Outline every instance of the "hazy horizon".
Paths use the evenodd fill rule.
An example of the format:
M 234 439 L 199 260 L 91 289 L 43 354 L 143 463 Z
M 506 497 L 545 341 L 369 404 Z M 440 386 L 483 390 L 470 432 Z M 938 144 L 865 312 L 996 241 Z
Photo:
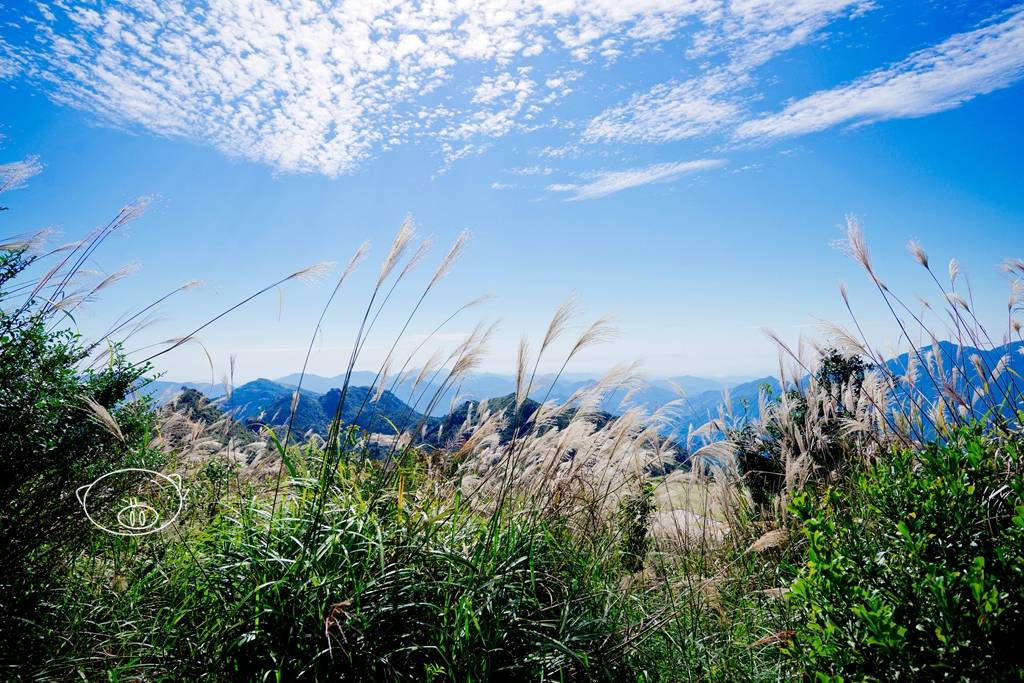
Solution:
M 668 380 L 683 377 L 721 382 L 727 384 L 740 384 L 773 374 L 769 372 L 759 376 L 749 375 L 695 375 L 688 373 L 681 373 L 669 375 L 655 375 L 651 373 L 640 373 L 650 380 Z M 300 374 L 296 371 L 291 373 L 282 373 L 252 376 L 237 374 L 235 378 L 235 386 L 260 379 L 267 379 L 275 382 Z M 599 378 L 605 371 L 576 371 L 563 373 L 559 378 L 567 382 L 582 381 Z M 210 378 L 182 378 L 165 375 L 158 380 L 172 383 L 179 382 L 193 384 L 211 384 Z M 506 379 L 514 379 L 515 375 L 514 371 L 502 372 L 481 371 L 470 373 L 475 376 L 491 376 Z M 314 376 L 326 379 L 332 379 L 343 377 L 345 372 L 332 375 L 324 375 L 317 373 L 307 373 L 307 376 Z M 361 373 L 376 374 L 378 370 L 374 368 L 356 368 L 352 374 Z M 554 373 L 538 373 L 538 378 L 550 378 Z M 221 378 L 211 383 L 216 386 L 222 384 Z M 421 368 L 413 368 L 414 372 Z

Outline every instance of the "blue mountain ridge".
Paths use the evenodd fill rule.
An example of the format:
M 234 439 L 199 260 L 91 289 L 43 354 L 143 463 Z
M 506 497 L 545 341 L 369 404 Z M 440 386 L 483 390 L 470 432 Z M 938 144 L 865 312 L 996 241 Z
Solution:
M 680 436 L 718 416 L 726 401 L 724 392 L 727 387 L 732 417 L 740 419 L 757 419 L 760 393 L 767 386 L 776 396 L 782 388 L 777 378 L 768 376 L 727 386 L 725 381 L 688 376 L 655 380 L 629 397 L 629 406 L 640 406 L 651 413 L 674 401 L 679 402 L 668 411 L 666 431 Z M 435 404 L 429 415 L 422 415 L 438 387 L 426 381 L 414 389 L 412 380 L 407 380 L 384 392 L 380 405 L 364 408 L 359 420 L 364 428 L 391 433 L 387 420 L 413 423 L 420 417 L 441 418 L 455 412 L 468 401 L 483 401 L 514 394 L 516 384 L 511 376 L 482 373 L 468 376 L 460 385 L 448 389 Z M 222 386 L 194 383 L 153 382 L 143 390 L 161 402 L 172 397 L 171 387 L 189 386 L 203 392 L 223 409 L 242 421 L 261 418 L 273 421 L 288 415 L 298 376 L 293 374 L 273 380 L 262 378 L 235 387 L 228 399 Z M 941 341 L 938 347 L 947 375 L 953 362 L 966 369 L 964 376 L 950 386 L 962 394 L 970 394 L 969 387 L 980 385 L 980 379 L 969 357 L 976 356 L 989 372 L 1006 356 L 1005 370 L 993 390 L 994 395 L 1024 390 L 1024 343 L 1016 342 L 988 351 Z M 337 388 L 345 376 L 329 377 L 306 375 L 302 380 L 302 396 L 298 403 L 304 427 L 320 432 L 317 421 L 330 419 L 337 405 Z M 593 384 L 597 380 L 590 378 L 561 379 L 553 384 L 551 376 L 541 376 L 530 394 L 532 400 L 566 401 L 579 389 Z M 346 416 L 364 402 L 376 377 L 374 372 L 356 371 L 350 377 L 350 389 L 344 412 Z M 940 399 L 941 389 L 926 372 L 920 370 L 914 397 L 929 404 Z M 621 414 L 625 408 L 621 391 L 606 398 L 599 408 L 610 415 Z M 911 354 L 905 353 L 886 362 L 887 369 L 897 375 L 905 374 Z M 928 345 L 913 353 L 933 364 L 934 349 Z M 898 402 L 907 400 L 908 389 L 903 385 L 894 398 Z M 684 397 L 679 395 L 672 382 L 684 390 Z M 690 392 L 711 385 L 715 388 Z

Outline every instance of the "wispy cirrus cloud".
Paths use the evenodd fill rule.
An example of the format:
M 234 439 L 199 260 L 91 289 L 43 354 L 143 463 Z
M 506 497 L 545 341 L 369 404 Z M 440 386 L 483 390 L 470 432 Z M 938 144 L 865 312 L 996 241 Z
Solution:
M 897 64 L 870 73 L 846 85 L 818 92 L 793 102 L 777 113 L 748 121 L 738 126 L 734 135 L 741 139 L 772 139 L 815 132 L 846 123 L 864 125 L 889 119 L 918 117 L 957 107 L 976 97 L 1008 86 L 1024 77 L 1024 5 L 1018 5 L 997 21 L 972 31 L 958 34 L 933 47 L 916 52 Z
M 21 72 L 21 68 L 14 50 L 0 35 L 0 80 L 12 78 Z
M 469 3 L 322 2 L 318 0 L 255 0 L 245 3 L 216 0 L 113 0 L 93 6 L 39 2 L 14 20 L 27 28 L 15 50 L 29 77 L 47 88 L 58 102 L 93 112 L 107 123 L 206 142 L 231 155 L 262 162 L 284 172 L 316 172 L 332 176 L 351 172 L 370 156 L 406 143 L 429 140 L 437 144 L 447 163 L 486 148 L 489 140 L 540 125 L 538 116 L 567 93 L 580 71 L 559 65 L 544 73 L 534 71 L 534 60 L 543 53 L 561 64 L 615 59 L 619 55 L 668 38 L 684 20 L 714 21 L 714 3 L 707 0 L 568 0 L 554 4 L 543 0 L 481 0 Z M 482 76 L 476 85 L 454 81 L 455 71 L 466 64 Z
M 734 90 L 734 79 L 724 72 L 717 73 L 680 83 L 661 84 L 644 93 L 635 95 L 627 102 L 603 112 L 588 122 L 582 134 L 583 142 L 615 141 L 653 143 L 676 141 L 706 135 L 723 127 L 736 120 L 742 112 L 741 106 L 730 98 Z
M 605 171 L 597 173 L 592 179 L 585 183 L 558 183 L 547 185 L 547 191 L 571 193 L 567 201 L 576 201 L 596 199 L 627 189 L 658 182 L 665 182 L 674 180 L 684 175 L 723 167 L 726 162 L 721 159 L 701 159 L 691 161 L 662 163 L 640 168 L 616 171 Z
M 687 56 L 694 61 L 721 57 L 721 62 L 703 69 L 691 78 L 660 83 L 597 115 L 588 122 L 581 136 L 584 143 L 607 142 L 661 143 L 705 136 L 733 126 L 746 116 L 743 101 L 743 92 L 757 83 L 753 72 L 779 53 L 813 40 L 826 25 L 842 16 L 857 16 L 873 8 L 873 3 L 863 0 L 743 0 L 722 7 L 719 21 L 696 32 Z

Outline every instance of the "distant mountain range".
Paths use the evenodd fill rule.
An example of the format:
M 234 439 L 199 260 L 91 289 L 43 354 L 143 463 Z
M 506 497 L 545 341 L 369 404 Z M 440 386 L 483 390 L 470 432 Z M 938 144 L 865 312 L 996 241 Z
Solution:
M 469 375 L 461 384 L 446 391 L 435 403 L 430 415 L 422 413 L 437 391 L 437 385 L 426 381 L 414 388 L 412 379 L 399 383 L 392 390 L 385 390 L 376 402 L 367 399 L 377 375 L 371 372 L 353 372 L 343 412 L 343 421 L 377 433 L 393 433 L 394 425 L 401 429 L 423 422 L 429 430 L 464 419 L 467 401 L 478 403 L 515 394 L 515 380 L 512 376 L 484 373 Z M 629 396 L 629 404 L 652 412 L 670 402 L 683 399 L 682 405 L 672 411 L 672 425 L 684 429 L 691 423 L 702 423 L 716 414 L 723 400 L 723 390 L 729 386 L 733 404 L 740 407 L 745 400 L 756 408 L 759 388 L 767 382 L 777 389 L 778 381 L 768 377 L 734 384 L 735 379 L 713 379 L 687 376 L 654 380 Z M 169 401 L 184 388 L 201 392 L 240 422 L 285 424 L 289 416 L 299 375 L 289 375 L 275 380 L 260 378 L 233 388 L 230 397 L 226 397 L 223 385 L 189 382 L 179 383 L 162 380 L 151 382 L 142 390 L 160 404 Z M 337 407 L 344 376 L 330 377 L 305 375 L 292 428 L 300 433 L 313 432 L 323 435 Z M 561 378 L 552 385 L 552 376 L 539 376 L 530 395 L 530 406 L 545 400 L 564 402 L 580 390 L 592 386 L 597 380 L 590 377 L 577 375 Z M 623 413 L 624 391 L 607 396 L 599 409 L 609 416 Z
M 157 405 L 161 406 L 175 398 L 183 389 L 191 389 L 199 392 L 209 399 L 213 400 L 224 395 L 225 391 L 223 384 L 219 383 L 213 384 L 206 382 L 180 382 L 161 380 L 154 380 L 140 389 L 139 393 L 152 397 Z
M 484 373 L 469 375 L 459 386 L 449 389 L 435 402 L 430 415 L 423 414 L 438 386 L 426 381 L 414 389 L 410 379 L 384 391 L 378 401 L 373 401 L 370 387 L 376 379 L 375 372 L 353 372 L 342 416 L 345 423 L 355 424 L 371 432 L 387 434 L 422 423 L 426 428 L 424 434 L 439 433 L 447 436 L 463 422 L 468 401 L 506 400 L 515 390 L 515 380 L 512 376 Z M 767 385 L 777 396 L 781 388 L 777 378 L 765 377 L 748 381 L 681 376 L 653 380 L 629 397 L 629 403 L 652 412 L 675 400 L 680 403 L 671 409 L 666 430 L 680 437 L 718 415 L 724 403 L 724 391 L 727 387 L 733 416 L 758 417 L 759 393 Z M 154 381 L 142 390 L 162 405 L 185 387 L 201 392 L 240 422 L 278 425 L 287 423 L 299 375 L 287 375 L 276 380 L 258 379 L 234 388 L 228 399 L 222 385 Z M 313 432 L 324 435 L 337 407 L 344 376 L 328 377 L 305 375 L 293 425 L 298 433 Z M 953 359 L 977 355 L 983 367 L 994 368 L 1005 357 L 1005 370 L 999 382 L 1024 390 L 1024 344 L 1017 342 L 995 350 L 985 351 L 944 342 L 937 347 L 947 369 Z M 564 377 L 552 384 L 552 376 L 539 376 L 529 398 L 535 401 L 565 402 L 578 390 L 594 384 L 596 379 L 580 375 Z M 916 388 L 927 401 L 939 400 L 940 390 L 923 371 Z M 609 416 L 623 413 L 621 393 L 607 397 L 599 408 Z M 910 355 L 904 354 L 886 363 L 890 370 L 900 375 L 906 371 Z M 979 384 L 972 362 L 959 361 L 969 369 L 957 388 L 962 394 L 966 383 Z M 918 351 L 923 358 L 935 354 L 930 345 Z M 906 389 L 896 399 L 906 398 Z
M 374 400 L 372 388 L 352 386 L 348 389 L 342 409 L 341 418 L 343 424 L 356 425 L 371 433 L 392 434 L 417 425 L 425 418 L 388 391 L 384 391 L 380 397 Z M 334 388 L 321 395 L 303 390 L 295 407 L 293 430 L 299 434 L 313 432 L 326 437 L 329 426 L 335 415 L 341 398 L 341 389 Z M 283 425 L 287 423 L 291 413 L 293 397 L 292 389 L 286 388 L 287 394 L 270 403 L 259 415 L 248 415 L 249 421 L 272 425 Z M 236 397 L 233 393 L 230 400 L 223 402 L 224 409 L 232 413 Z
M 646 387 L 631 397 L 631 403 L 652 409 L 679 398 L 676 386 L 692 399 L 710 392 L 719 395 L 727 387 L 740 387 L 750 379 L 741 377 L 709 378 L 682 375 L 651 380 Z M 460 384 L 449 388 L 435 401 L 430 414 L 437 417 L 445 415 L 466 400 L 479 401 L 515 393 L 515 378 L 511 375 L 488 373 L 469 374 Z M 587 375 L 564 375 L 552 386 L 552 375 L 539 375 L 529 397 L 538 401 L 547 399 L 559 402 L 567 400 L 577 390 L 594 384 L 598 379 Z M 423 381 L 414 389 L 414 377 L 392 386 L 392 379 L 385 385 L 393 394 L 417 410 L 424 411 L 437 390 L 439 382 Z M 253 401 L 253 405 L 265 407 L 266 401 L 259 395 L 266 392 L 281 396 L 280 385 L 292 390 L 299 382 L 300 376 L 296 373 L 272 380 L 259 379 L 236 388 L 235 393 L 246 387 L 245 401 Z M 149 384 L 146 391 L 162 403 L 173 397 L 183 386 L 196 389 L 211 398 L 224 396 L 224 385 L 192 382 L 173 382 L 161 380 Z M 302 390 L 322 395 L 344 383 L 344 375 L 330 377 L 308 374 L 302 378 Z M 350 379 L 349 386 L 373 386 L 378 377 L 374 372 L 354 371 Z M 609 396 L 602 408 L 614 413 L 621 412 L 619 404 L 623 395 Z
M 914 357 L 918 364 L 917 379 L 913 394 L 915 400 L 931 404 L 944 399 L 950 408 L 960 408 L 958 400 L 953 398 L 950 392 L 954 392 L 970 404 L 974 392 L 985 384 L 985 379 L 991 377 L 997 367 L 1001 367 L 997 378 L 988 385 L 990 400 L 981 401 L 973 410 L 974 418 L 982 418 L 985 411 L 992 409 L 1007 418 L 1015 418 L 1018 410 L 1024 407 L 1013 402 L 1011 398 L 1024 394 L 1024 342 L 1015 342 L 989 350 L 983 350 L 967 346 L 962 347 L 944 340 L 936 345 L 921 348 Z M 924 359 L 934 368 L 936 364 L 933 359 L 935 355 L 939 358 L 947 376 L 944 380 L 947 386 L 938 386 L 927 372 L 920 368 L 920 359 Z M 910 354 L 904 354 L 886 363 L 889 370 L 898 375 L 905 375 L 911 360 Z M 896 396 L 898 402 L 907 400 L 911 391 L 902 385 Z M 951 377 L 949 371 L 954 365 L 962 369 L 962 375 Z

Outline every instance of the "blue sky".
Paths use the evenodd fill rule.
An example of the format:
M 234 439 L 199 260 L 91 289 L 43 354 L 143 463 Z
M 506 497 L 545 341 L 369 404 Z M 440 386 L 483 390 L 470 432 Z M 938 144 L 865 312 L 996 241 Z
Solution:
M 452 345 L 481 318 L 502 321 L 485 369 L 508 371 L 520 333 L 539 338 L 554 307 L 575 290 L 584 317 L 615 313 L 622 337 L 579 358 L 575 370 L 595 371 L 638 358 L 652 374 L 761 375 L 774 369 L 776 352 L 760 330 L 769 326 L 788 339 L 815 334 L 818 319 L 847 320 L 835 285 L 845 280 L 868 332 L 883 344 L 896 339 L 892 324 L 855 265 L 833 247 L 846 213 L 861 218 L 883 277 L 895 290 L 931 293 L 904 246 L 916 237 L 940 265 L 955 256 L 973 279 L 977 299 L 996 321 L 1005 311 L 1006 283 L 995 268 L 1003 257 L 1020 257 L 1024 224 L 1023 159 L 1024 5 L 995 2 L 872 2 L 841 0 L 561 0 L 550 2 L 337 3 L 187 3 L 137 1 L 94 3 L 6 3 L 0 13 L 0 164 L 37 156 L 45 170 L 4 199 L 3 234 L 54 226 L 69 240 L 112 217 L 123 203 L 143 194 L 157 197 L 144 216 L 105 246 L 91 266 L 106 273 L 135 260 L 142 267 L 78 319 L 85 335 L 188 279 L 208 282 L 163 306 L 160 322 L 132 341 L 140 345 L 177 335 L 282 274 L 324 259 L 344 264 L 363 240 L 374 249 L 330 315 L 310 368 L 323 375 L 341 371 L 361 306 L 395 230 L 408 213 L 436 244 L 419 274 L 422 280 L 463 228 L 474 233 L 464 257 L 431 296 L 415 324 L 410 343 L 465 301 L 489 292 L 495 299 L 455 320 L 438 343 Z M 318 286 L 292 282 L 202 334 L 220 376 L 236 353 L 239 380 L 296 371 L 330 282 Z M 366 349 L 366 367 L 383 357 L 419 286 L 401 291 Z M 201 350 L 187 346 L 160 359 L 171 378 L 198 379 L 211 374 Z

